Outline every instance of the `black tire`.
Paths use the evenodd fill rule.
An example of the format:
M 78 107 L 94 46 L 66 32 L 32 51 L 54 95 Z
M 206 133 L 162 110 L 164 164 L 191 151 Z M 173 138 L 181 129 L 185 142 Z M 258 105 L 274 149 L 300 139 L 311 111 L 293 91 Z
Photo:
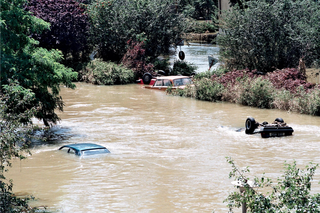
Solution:
M 183 51 L 179 51 L 179 58 L 180 60 L 184 60 L 185 59 L 185 55 Z
M 284 120 L 281 118 L 276 118 L 275 121 L 277 122 L 284 123 Z
M 246 120 L 245 125 L 246 129 L 246 133 L 249 134 L 253 134 L 253 133 L 256 128 L 256 123 L 254 118 L 250 117 L 249 116 Z
M 166 75 L 165 71 L 161 70 L 159 70 L 158 73 L 160 75 Z
M 147 72 L 146 74 L 145 72 L 142 78 L 144 84 L 150 84 L 152 77 L 152 75 L 151 74 Z

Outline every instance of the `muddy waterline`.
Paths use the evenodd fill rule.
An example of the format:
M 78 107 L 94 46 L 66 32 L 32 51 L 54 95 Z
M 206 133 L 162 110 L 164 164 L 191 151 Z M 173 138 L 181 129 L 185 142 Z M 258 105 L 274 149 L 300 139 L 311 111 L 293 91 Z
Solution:
M 298 165 L 303 167 L 311 161 L 319 164 L 320 136 L 320 118 L 283 111 L 251 108 L 233 104 L 205 102 L 187 98 L 168 96 L 163 92 L 143 89 L 140 85 L 97 86 L 77 82 L 77 89 L 73 90 L 63 88 L 61 94 L 66 104 L 63 113 L 58 114 L 63 120 L 55 127 L 55 131 L 71 138 L 37 146 L 32 149 L 32 156 L 22 161 L 14 161 L 8 176 L 14 180 L 14 192 L 18 194 L 31 194 L 37 198 L 31 205 L 44 205 L 57 212 L 191 212 L 228 212 L 226 205 L 223 201 L 231 191 L 235 190 L 227 177 L 232 168 L 226 163 L 225 156 L 231 156 L 240 167 L 250 166 L 252 175 L 260 175 L 264 173 L 275 180 L 282 173 L 284 161 L 292 162 L 294 158 Z M 281 117 L 295 129 L 294 135 L 288 137 L 263 139 L 258 135 L 247 135 L 243 132 L 236 132 L 238 128 L 244 127 L 246 116 L 251 116 L 260 122 L 265 121 L 271 122 L 277 117 Z M 80 158 L 57 150 L 62 144 L 89 142 L 105 145 L 112 153 L 105 156 Z M 320 188 L 317 183 L 320 178 L 318 169 L 312 187 L 315 192 L 320 192 Z

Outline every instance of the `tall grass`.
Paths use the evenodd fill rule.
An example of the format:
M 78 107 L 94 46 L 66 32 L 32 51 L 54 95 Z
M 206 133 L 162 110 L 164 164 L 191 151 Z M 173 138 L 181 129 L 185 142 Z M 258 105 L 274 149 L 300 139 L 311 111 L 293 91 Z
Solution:
M 297 111 L 304 114 L 307 114 L 320 116 L 320 89 L 318 88 L 308 91 L 306 91 L 301 88 L 299 88 L 297 94 L 294 98 L 292 102 L 291 107 L 290 109 L 293 111 Z
M 294 96 L 290 91 L 286 90 L 275 90 L 273 94 L 274 100 L 273 98 L 272 108 L 274 108 L 288 111 L 292 110 L 292 101 L 294 97 Z

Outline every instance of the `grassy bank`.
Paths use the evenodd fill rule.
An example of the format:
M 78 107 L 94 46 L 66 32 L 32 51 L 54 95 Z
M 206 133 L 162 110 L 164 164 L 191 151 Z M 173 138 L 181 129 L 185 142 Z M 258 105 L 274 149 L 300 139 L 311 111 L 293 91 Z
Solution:
M 320 85 L 308 83 L 305 76 L 304 76 L 296 69 L 284 69 L 272 72 L 265 75 L 262 75 L 254 71 L 244 70 L 238 70 L 225 73 L 220 71 L 216 74 L 208 72 L 196 76 L 194 80 L 194 86 L 188 87 L 184 90 L 169 91 L 170 94 L 194 98 L 196 99 L 208 101 L 225 101 L 254 107 L 272 109 L 278 109 L 306 114 L 315 115 L 320 116 Z

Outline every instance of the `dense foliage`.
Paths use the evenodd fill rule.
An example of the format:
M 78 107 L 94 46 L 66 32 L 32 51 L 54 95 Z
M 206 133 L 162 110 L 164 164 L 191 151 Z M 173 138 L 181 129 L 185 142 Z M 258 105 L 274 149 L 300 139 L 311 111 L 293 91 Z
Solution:
M 299 213 L 306 212 L 314 212 L 312 213 L 320 212 L 320 194 L 311 194 L 311 182 L 315 173 L 315 171 L 318 166 L 311 163 L 304 170 L 298 168 L 296 162 L 291 163 L 293 164 L 285 163 L 285 171 L 281 178 L 278 178 L 276 185 L 271 180 L 263 175 L 261 178 L 255 177 L 253 182 L 254 186 L 250 186 L 249 178 L 247 177 L 246 173 L 250 172 L 248 167 L 242 170 L 239 169 L 231 158 L 227 158 L 228 163 L 232 166 L 232 170 L 229 174 L 229 178 L 234 178 L 235 181 L 239 181 L 243 186 L 243 190 L 230 193 L 227 199 L 224 201 L 228 203 L 229 212 L 233 212 L 233 208 L 239 208 L 244 203 L 246 203 L 247 212 L 267 212 L 271 213 L 280 212 L 295 212 Z M 267 195 L 260 191 L 264 189 L 268 191 Z
M 179 10 L 185 13 L 186 15 L 191 17 L 195 19 L 200 19 L 211 20 L 212 16 L 218 6 L 218 1 L 216 0 L 180 0 L 179 3 Z
M 271 108 L 271 104 L 273 101 L 273 93 L 274 89 L 272 83 L 268 80 L 263 79 L 260 77 L 257 78 L 253 80 L 251 79 L 246 79 L 243 83 L 243 87 L 239 97 L 239 102 L 244 105 L 253 106 L 260 108 Z
M 196 92 L 195 93 L 196 96 L 195 97 L 200 100 L 213 101 L 220 101 L 222 98 L 222 92 L 224 88 L 223 85 L 206 78 L 203 78 L 199 80 L 195 85 Z
M 92 44 L 95 46 L 99 53 L 101 58 L 105 60 L 119 61 L 126 52 L 127 40 L 139 41 L 145 41 L 145 55 L 154 58 L 164 53 L 165 54 L 169 52 L 169 46 L 178 39 L 184 31 L 185 26 L 185 22 L 182 14 L 175 13 L 172 7 L 174 0 L 138 0 L 134 1 L 130 0 L 97 0 L 90 5 L 87 10 L 91 20 L 91 32 Z
M 173 66 L 173 68 L 170 74 L 173 75 L 179 75 L 190 76 L 195 74 L 195 69 L 196 71 L 197 67 L 191 63 L 185 61 L 179 60 L 175 60 Z
M 1 0 L 1 18 L 0 22 L 1 26 L 1 85 L 8 85 L 10 79 L 19 83 L 22 88 L 29 89 L 34 93 L 35 97 L 32 101 L 16 109 L 18 114 L 35 106 L 36 110 L 35 116 L 43 121 L 46 125 L 57 122 L 59 119 L 54 110 L 56 109 L 63 110 L 63 105 L 62 98 L 59 96 L 60 84 L 70 88 L 76 87 L 71 81 L 77 77 L 77 73 L 59 63 L 62 58 L 61 52 L 54 50 L 49 50 L 37 47 L 38 42 L 29 36 L 35 33 L 40 33 L 44 30 L 49 28 L 49 24 L 33 16 L 25 10 L 26 0 Z M 3 94 L 6 91 L 2 90 Z
M 89 19 L 83 6 L 79 3 L 83 1 L 69 0 L 56 0 L 52 1 L 30 0 L 27 9 L 30 11 L 37 17 L 51 24 L 50 28 L 40 33 L 33 34 L 33 37 L 40 42 L 40 46 L 49 49 L 57 49 L 63 52 L 64 58 L 64 64 L 70 67 L 75 67 L 80 61 L 85 61 L 88 56 L 88 51 L 89 49 L 87 41 L 89 34 L 88 32 L 89 28 Z
M 268 73 L 265 75 L 260 75 L 256 70 L 252 71 L 246 70 L 236 70 L 225 73 L 222 75 L 215 75 L 217 74 L 212 75 L 211 79 L 218 82 L 222 84 L 226 87 L 229 86 L 235 86 L 235 84 L 246 79 L 252 80 L 255 78 L 260 77 L 267 80 L 271 82 L 274 88 L 279 89 L 288 90 L 292 93 L 296 93 L 298 87 L 302 86 L 305 89 L 311 89 L 316 85 L 306 82 L 306 76 L 305 76 L 295 68 L 286 68 L 288 69 L 277 70 L 273 72 Z
M 135 42 L 131 40 L 130 39 L 127 43 L 129 47 L 128 47 L 127 51 L 121 60 L 121 64 L 130 69 L 135 73 L 135 77 L 137 78 L 142 77 L 144 73 L 148 72 L 154 74 L 154 65 L 150 63 L 147 63 L 147 57 L 145 51 L 145 45 L 143 41 L 141 42 Z
M 243 1 L 242 4 L 236 4 L 231 11 L 225 11 L 220 21 L 220 26 L 223 32 L 218 38 L 220 49 L 221 60 L 224 62 L 227 68 L 243 69 L 247 68 L 251 70 L 255 69 L 264 72 L 290 67 L 297 67 L 299 63 L 299 59 L 305 60 L 307 66 L 318 63 L 320 58 L 319 50 L 320 44 L 320 5 L 318 1 L 306 0 L 297 1 L 291 0 L 280 0 L 276 1 L 264 0 L 254 0 L 252 1 Z
M 134 72 L 131 70 L 121 65 L 118 65 L 114 63 L 110 62 L 105 62 L 100 59 L 96 59 L 92 61 L 91 61 L 82 72 L 82 80 L 89 83 L 101 85 L 105 85 L 124 84 L 133 83 L 134 81 Z
M 35 110 L 34 108 L 29 109 L 25 109 L 24 105 L 30 105 L 34 98 L 34 93 L 18 85 L 17 82 L 11 82 L 10 85 L 4 85 L 3 88 L 4 94 L 1 95 L 0 100 L 0 172 L 0 212 L 33 212 L 36 210 L 28 206 L 28 198 L 18 198 L 12 194 L 12 182 L 6 179 L 4 174 L 11 165 L 11 160 L 14 158 L 18 158 L 23 159 L 25 154 L 28 154 L 28 133 L 30 133 L 29 129 L 23 124 L 28 124 L 28 122 L 34 114 Z M 21 108 L 25 110 L 19 114 L 15 113 L 17 108 Z

